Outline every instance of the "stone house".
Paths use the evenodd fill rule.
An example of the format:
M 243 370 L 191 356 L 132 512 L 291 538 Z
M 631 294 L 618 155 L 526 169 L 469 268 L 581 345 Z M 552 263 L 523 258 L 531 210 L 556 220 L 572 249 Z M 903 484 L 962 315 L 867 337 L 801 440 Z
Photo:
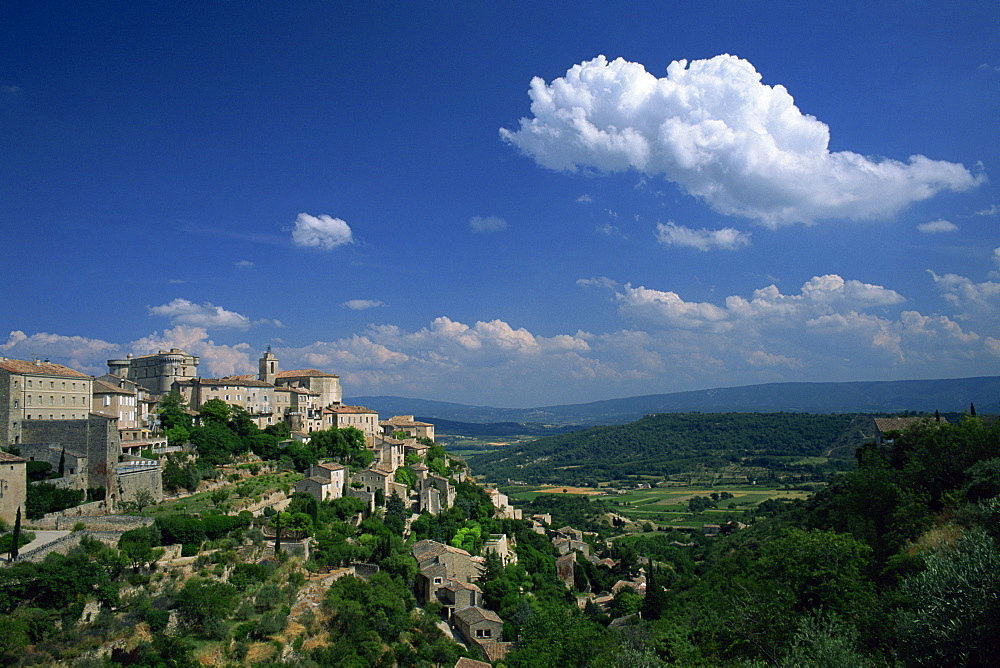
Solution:
M 24 441 L 22 432 L 25 421 L 42 421 L 85 420 L 90 412 L 93 379 L 88 375 L 65 366 L 40 360 L 26 361 L 0 357 L 0 445 L 16 445 Z
M 435 600 L 439 589 L 446 586 L 452 580 L 461 583 L 472 583 L 478 580 L 481 574 L 481 568 L 478 562 L 473 561 L 472 556 L 465 550 L 431 540 L 422 540 L 412 545 L 411 552 L 418 563 L 418 574 L 416 580 L 416 597 L 424 604 L 431 600 Z
M 0 519 L 6 522 L 8 526 L 13 527 L 16 519 L 17 508 L 24 506 L 27 487 L 26 462 L 24 458 L 0 451 Z
M 895 432 L 902 432 L 912 426 L 925 422 L 931 422 L 931 418 L 921 417 L 877 417 L 873 419 L 876 441 L 876 445 L 880 446 L 892 444 Z
M 483 551 L 484 554 L 493 552 L 500 558 L 501 562 L 505 566 L 512 563 L 517 563 L 517 558 L 516 553 L 513 549 L 512 541 L 508 540 L 507 534 L 490 534 L 488 539 L 484 542 Z
M 378 428 L 378 412 L 362 406 L 346 406 L 337 404 L 337 405 L 328 406 L 322 410 L 322 417 L 323 429 L 351 427 L 355 427 L 364 433 L 367 445 L 371 447 L 376 445 L 376 437 L 381 435 Z
M 443 606 L 445 621 L 450 620 L 455 611 L 471 606 L 481 606 L 483 602 L 482 591 L 475 583 L 466 583 L 451 579 L 436 590 L 437 601 Z
M 503 620 L 494 612 L 478 606 L 471 606 L 456 611 L 452 616 L 452 620 L 455 626 L 469 642 L 479 644 L 485 641 L 502 641 Z
M 294 491 L 308 493 L 320 501 L 340 498 L 343 494 L 347 470 L 345 466 L 335 463 L 321 463 L 310 467 L 305 478 L 297 483 Z
M 404 415 L 402 416 L 395 416 L 379 422 L 379 426 L 383 435 L 389 436 L 393 436 L 398 432 L 405 432 L 409 438 L 419 439 L 420 438 L 426 438 L 434 442 L 434 424 L 414 420 L 414 415 Z

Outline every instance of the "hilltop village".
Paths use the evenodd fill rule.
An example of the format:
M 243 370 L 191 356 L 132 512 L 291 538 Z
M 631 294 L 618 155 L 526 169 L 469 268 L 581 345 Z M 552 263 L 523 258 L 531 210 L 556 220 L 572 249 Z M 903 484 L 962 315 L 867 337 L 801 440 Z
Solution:
M 336 508 L 341 518 L 356 527 L 392 512 L 402 523 L 402 538 L 412 537 L 404 548 L 416 562 L 412 590 L 417 602 L 438 614 L 452 640 L 491 662 L 501 660 L 513 645 L 503 639 L 503 620 L 485 605 L 479 585 L 491 558 L 501 567 L 518 562 L 514 533 L 478 535 L 463 550 L 458 541 L 417 539 L 410 525 L 453 509 L 458 495 L 456 486 L 464 487 L 464 504 L 477 503 L 475 517 L 512 520 L 551 541 L 561 556 L 557 563 L 560 580 L 572 589 L 576 551 L 597 563 L 581 532 L 569 527 L 549 532 L 552 517 L 541 513 L 522 525 L 522 515 L 499 490 L 476 487 L 464 463 L 448 456 L 434 441 L 434 425 L 403 415 L 382 419 L 372 408 L 344 405 L 339 376 L 312 369 L 283 370 L 270 348 L 259 359 L 259 374 L 198 378 L 199 359 L 177 348 L 152 354 L 108 361 L 109 373 L 97 378 L 50 361 L 0 358 L 0 420 L 3 472 L 0 520 L 5 528 L 22 525 L 22 514 L 33 529 L 75 530 L 47 544 L 10 545 L 7 564 L 46 563 L 53 554 L 71 554 L 92 538 L 123 551 L 123 540 L 159 525 L 135 512 L 164 502 L 164 471 L 212 449 L 185 439 L 201 424 L 218 426 L 217 411 L 222 411 L 231 424 L 251 422 L 256 433 L 281 435 L 275 454 L 320 440 L 326 434 L 346 434 L 354 454 L 308 462 L 293 489 L 266 498 L 249 514 L 269 520 L 261 526 L 265 540 L 255 556 L 265 560 L 296 553 L 305 561 L 323 548 L 292 510 L 311 507 L 316 520 L 318 504 Z M 80 495 L 43 513 L 28 500 L 46 486 Z M 179 533 L 175 551 L 165 542 L 157 557 L 198 555 L 200 549 Z M 379 565 L 331 559 L 357 577 L 370 577 Z M 220 484 L 207 475 L 204 483 L 194 482 L 187 491 Z M 263 460 L 243 470 L 252 479 L 263 469 Z M 246 510 L 229 509 L 245 523 Z M 463 665 L 478 665 L 468 657 Z M 243 477 L 230 474 L 230 483 Z M 145 563 L 155 568 L 156 558 Z
M 497 449 L 475 459 L 507 487 L 480 487 L 466 463 L 437 443 L 434 425 L 403 415 L 383 418 L 367 407 L 344 405 L 338 376 L 312 369 L 283 370 L 271 349 L 262 353 L 257 374 L 200 379 L 197 357 L 177 349 L 108 361 L 109 373 L 96 378 L 50 361 L 0 359 L 0 599 L 0 665 L 129 666 L 530 666 L 992 665 L 1000 648 L 1000 421 L 994 415 L 920 416 L 721 414 L 663 415 Z M 788 467 L 815 467 L 822 453 L 849 448 L 835 473 L 789 471 Z M 677 463 L 672 437 L 686 439 L 690 463 Z M 763 485 L 766 464 L 783 470 Z M 865 425 L 861 441 L 842 440 Z

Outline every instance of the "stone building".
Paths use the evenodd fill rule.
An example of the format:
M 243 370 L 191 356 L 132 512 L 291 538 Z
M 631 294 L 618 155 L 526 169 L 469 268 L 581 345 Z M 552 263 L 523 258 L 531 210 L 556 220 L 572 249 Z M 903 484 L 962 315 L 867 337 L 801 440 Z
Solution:
M 261 428 L 287 420 L 294 431 L 299 428 L 304 420 L 297 421 L 289 418 L 293 416 L 306 416 L 314 407 L 314 401 L 319 401 L 319 396 L 300 388 L 278 387 L 251 377 L 241 376 L 231 376 L 218 379 L 193 378 L 177 381 L 172 388 L 181 395 L 190 408 L 196 411 L 205 403 L 213 399 L 221 400 L 228 404 L 241 406 L 257 424 Z
M 199 358 L 176 348 L 166 351 L 134 357 L 129 353 L 125 359 L 108 360 L 109 374 L 134 381 L 156 395 L 161 395 L 170 392 L 175 382 L 196 378 Z
M 132 501 L 140 491 L 145 490 L 157 501 L 162 500 L 162 471 L 159 461 L 126 455 L 122 451 L 117 417 L 91 412 L 84 420 L 25 420 L 22 427 L 23 440 L 20 446 L 23 456 L 40 461 L 48 461 L 55 468 L 65 452 L 66 460 L 64 475 L 58 484 L 81 489 L 105 487 L 108 508 L 114 510 L 121 501 Z
M 23 507 L 26 499 L 27 482 L 26 477 L 26 462 L 24 458 L 0 451 L 0 517 L 10 528 L 14 525 L 18 508 Z
M 323 424 L 322 429 L 353 427 L 357 428 L 365 434 L 366 443 L 370 446 L 375 446 L 377 436 L 381 436 L 377 411 L 360 406 L 333 405 L 325 407 L 322 411 Z
M 416 592 L 418 600 L 423 604 L 433 600 L 438 600 L 438 591 L 448 586 L 450 581 L 468 584 L 479 580 L 481 573 L 481 567 L 466 550 L 430 540 L 422 540 L 412 545 L 411 552 L 418 563 L 418 572 L 416 582 Z
M 92 405 L 94 411 L 114 416 L 118 418 L 119 429 L 133 429 L 140 426 L 144 426 L 137 393 L 134 388 L 117 383 L 113 384 L 100 379 L 94 379 L 92 393 Z M 132 383 L 124 379 L 120 379 L 122 383 Z
M 409 438 L 426 438 L 432 441 L 434 440 L 434 425 L 430 423 L 416 421 L 413 415 L 404 415 L 402 416 L 395 416 L 379 422 L 379 426 L 383 434 L 387 436 L 393 436 L 398 432 L 405 432 Z
M 14 445 L 23 442 L 22 428 L 25 420 L 85 420 L 91 409 L 92 378 L 86 374 L 58 364 L 37 360 L 31 362 L 0 357 L 0 445 Z
M 323 501 L 342 497 L 344 491 L 347 468 L 341 464 L 333 463 L 321 463 L 310 467 L 306 477 L 296 485 L 295 491 L 308 493 L 319 501 Z

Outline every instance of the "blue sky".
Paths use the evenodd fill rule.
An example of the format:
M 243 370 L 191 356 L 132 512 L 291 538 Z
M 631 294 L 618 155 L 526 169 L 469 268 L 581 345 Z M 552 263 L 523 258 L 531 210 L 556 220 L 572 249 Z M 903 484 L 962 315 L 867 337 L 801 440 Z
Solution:
M 177 346 L 201 356 L 203 377 L 254 370 L 262 349 L 271 344 L 284 368 L 314 367 L 341 375 L 346 395 L 390 394 L 485 405 L 520 407 L 785 380 L 826 381 L 957 377 L 1000 374 L 1000 15 L 995 2 L 753 3 L 332 3 L 14 3 L 0 7 L 0 208 L 5 306 L 0 312 L 0 356 L 44 357 L 99 375 L 107 358 Z

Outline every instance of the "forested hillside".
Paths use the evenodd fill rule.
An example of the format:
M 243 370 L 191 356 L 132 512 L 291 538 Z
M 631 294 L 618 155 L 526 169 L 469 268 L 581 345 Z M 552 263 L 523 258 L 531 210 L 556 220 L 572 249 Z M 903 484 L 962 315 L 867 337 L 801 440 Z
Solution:
M 831 454 L 850 460 L 854 448 L 869 434 L 866 430 L 871 418 L 847 414 L 819 415 L 792 413 L 652 414 L 630 424 L 598 427 L 551 437 L 470 458 L 473 470 L 491 480 L 515 479 L 530 482 L 549 482 L 559 484 L 587 484 L 639 475 L 664 476 L 688 470 L 693 466 L 722 469 L 731 464 L 762 466 L 789 465 L 782 458 L 816 457 Z
M 892 413 L 910 410 L 929 412 L 937 410 L 944 412 L 964 411 L 973 401 L 988 410 L 996 410 L 996 397 L 1000 396 L 1000 376 L 967 378 L 895 381 L 833 382 L 791 382 L 720 388 L 610 399 L 585 403 L 525 408 L 499 408 L 387 396 L 353 397 L 344 401 L 370 407 L 382 414 L 418 413 L 431 423 L 442 419 L 478 423 L 509 422 L 543 425 L 587 425 L 620 424 L 636 420 L 646 414 L 676 412 L 807 412 L 820 414 L 837 412 Z

